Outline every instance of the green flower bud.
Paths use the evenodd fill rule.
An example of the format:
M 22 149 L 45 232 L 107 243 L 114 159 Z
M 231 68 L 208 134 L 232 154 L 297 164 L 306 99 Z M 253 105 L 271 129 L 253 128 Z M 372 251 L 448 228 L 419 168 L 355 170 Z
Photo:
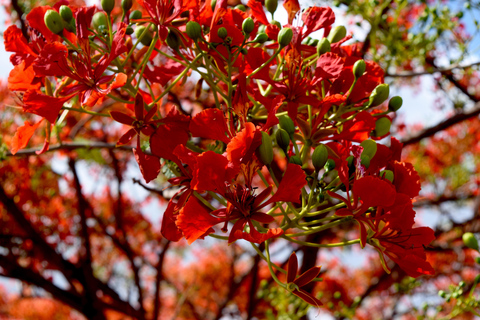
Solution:
M 327 38 L 331 44 L 338 42 L 344 38 L 346 37 L 347 32 L 345 27 L 343 26 L 337 26 L 331 30 Z
M 226 28 L 222 27 L 218 29 L 217 33 L 218 37 L 222 38 L 220 39 L 224 39 L 228 36 L 228 32 Z
M 391 98 L 388 105 L 388 109 L 391 111 L 395 112 L 400 109 L 403 103 L 403 99 L 399 96 L 395 96 Z
M 186 25 L 186 30 L 187 36 L 194 40 L 201 38 L 202 34 L 202 30 L 201 27 L 199 23 L 195 21 L 189 21 Z
M 377 137 L 381 137 L 389 133 L 391 125 L 391 123 L 390 119 L 386 117 L 383 117 L 376 120 L 374 134 Z
M 107 17 L 104 12 L 98 12 L 93 15 L 92 22 L 93 27 L 98 31 L 99 31 L 100 26 L 104 26 L 107 27 L 108 23 L 107 21 Z
M 269 23 L 274 25 L 276 26 L 280 29 L 282 29 L 282 26 L 279 21 L 273 20 Z
M 328 150 L 326 146 L 322 144 L 319 144 L 315 149 L 312 155 L 312 163 L 316 171 L 318 171 L 322 169 L 325 165 L 328 159 Z
M 300 158 L 300 157 L 295 155 L 295 156 L 290 157 L 289 159 L 289 163 L 297 164 L 298 165 L 302 166 L 302 162 Z
M 293 37 L 293 32 L 291 28 L 284 28 L 279 32 L 277 40 L 280 46 L 280 47 L 284 47 L 288 45 L 291 41 Z
M 72 20 L 73 16 L 72 10 L 67 6 L 66 5 L 62 5 L 61 7 L 60 5 L 59 12 L 61 17 L 64 21 L 69 22 Z
M 260 26 L 259 24 L 258 33 L 265 33 L 266 27 L 265 25 L 261 24 Z
M 125 12 L 129 11 L 132 7 L 133 5 L 133 1 L 131 0 L 122 0 L 121 2 L 121 6 L 124 12 Z
M 113 9 L 115 5 L 115 0 L 101 0 L 101 4 L 102 8 L 105 12 L 110 13 Z
M 318 39 L 312 39 L 312 40 L 309 45 L 316 47 L 318 45 L 319 41 Z
M 129 25 L 126 29 L 126 34 L 129 35 L 133 34 L 134 33 L 134 29 L 130 26 Z
M 173 49 L 175 52 L 179 48 L 181 41 L 179 37 L 175 31 L 169 30 L 166 40 L 167 45 Z
M 245 34 L 249 34 L 254 30 L 255 26 L 253 19 L 250 17 L 249 17 L 243 21 L 242 25 L 242 29 Z
M 318 42 L 317 47 L 317 53 L 319 56 L 323 54 L 331 51 L 331 47 L 330 42 L 327 38 L 323 38 Z
M 142 17 L 142 12 L 138 10 L 135 10 L 131 12 L 129 16 L 129 20 L 141 19 Z
M 261 131 L 262 137 L 262 143 L 257 149 L 257 155 L 260 161 L 265 165 L 270 165 L 270 164 L 273 160 L 273 151 L 272 142 L 270 137 L 268 133 Z
M 438 293 L 438 294 L 441 298 L 445 298 L 446 296 L 446 292 L 444 290 L 440 290 Z
M 237 9 L 243 12 L 246 12 L 246 8 L 243 4 L 239 4 L 235 6 L 235 9 Z
M 372 159 L 376 153 L 377 149 L 377 145 L 375 141 L 371 140 L 365 140 L 359 145 L 363 147 L 362 155 L 363 154 L 367 155 Z
M 294 134 L 295 130 L 295 126 L 294 123 L 291 118 L 287 115 L 283 115 L 278 118 L 279 120 L 279 124 L 280 128 L 284 129 L 290 136 Z
M 362 154 L 360 158 L 361 160 L 361 165 L 363 165 L 367 170 L 368 168 L 369 167 L 371 158 L 367 155 L 366 154 Z
M 211 7 L 212 11 L 214 11 L 216 6 L 217 0 L 212 0 L 211 3 Z
M 351 154 L 351 156 L 347 157 L 346 162 L 347 160 L 347 165 L 349 168 L 354 166 L 353 160 L 354 162 L 354 158 Z
M 335 300 L 336 299 L 340 299 L 342 295 L 341 296 L 341 292 L 337 291 L 336 291 L 333 296 Z
M 75 18 L 72 18 L 70 21 L 65 23 L 64 26 L 69 32 L 76 33 L 76 27 Z
M 290 140 L 288 132 L 281 128 L 277 130 L 275 136 L 277 143 L 280 148 L 286 152 L 288 149 L 290 142 Z
M 54 33 L 57 34 L 61 33 L 63 31 L 64 27 L 63 21 L 60 15 L 57 11 L 53 10 L 49 10 L 45 13 L 44 18 L 44 22 L 48 29 Z
M 478 257 L 476 257 L 475 260 L 477 264 L 480 264 L 480 256 Z M 479 279 L 479 281 L 480 281 L 480 280 Z
M 334 169 L 335 167 L 335 161 L 332 159 L 328 159 L 325 165 L 325 169 L 328 171 L 330 171 Z
M 144 26 L 138 26 L 135 30 L 135 35 L 137 39 L 142 39 L 140 40 L 143 45 L 148 46 L 150 45 L 153 39 L 153 35 L 151 31 Z
M 362 59 L 357 61 L 356 61 L 353 67 L 353 73 L 356 79 L 360 78 L 364 73 L 366 69 L 366 64 L 364 60 Z
M 269 12 L 273 15 L 276 10 L 278 6 L 278 0 L 265 0 L 265 6 L 268 12 Z
M 469 232 L 467 232 L 463 234 L 462 238 L 465 245 L 466 246 L 469 248 L 479 251 L 479 248 L 478 241 L 473 233 Z
M 258 33 L 254 40 L 254 42 L 259 43 L 263 43 L 269 40 L 269 38 L 267 34 L 263 33 Z
M 387 99 L 388 99 L 389 93 L 389 85 L 387 84 L 380 84 L 373 90 L 370 96 L 369 101 L 370 106 L 373 107 L 377 106 L 381 104 Z
M 393 183 L 394 177 L 394 173 L 390 170 L 385 170 L 381 172 L 380 173 L 380 177 L 385 179 L 391 182 L 392 183 Z

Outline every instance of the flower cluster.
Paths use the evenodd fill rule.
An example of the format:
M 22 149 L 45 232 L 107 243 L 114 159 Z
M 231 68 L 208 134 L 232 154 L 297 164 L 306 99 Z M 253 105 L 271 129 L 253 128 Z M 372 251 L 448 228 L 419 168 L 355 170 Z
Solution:
M 114 0 L 102 0 L 102 8 L 61 5 L 37 7 L 28 14 L 29 32 L 27 40 L 17 26 L 10 26 L 4 34 L 6 50 L 15 53 L 10 57 L 14 68 L 9 77 L 9 89 L 17 93 L 24 111 L 40 116 L 39 122 L 19 127 L 12 149 L 13 153 L 24 147 L 45 118 L 47 136 L 41 153 L 48 150 L 52 125 L 61 123 L 68 113 L 86 113 L 94 118 L 103 117 L 125 126 L 116 145 L 128 145 L 136 137 L 132 152 L 147 183 L 162 175 L 177 192 L 169 201 L 163 216 L 161 230 L 163 236 L 171 241 L 187 240 L 189 244 L 208 235 L 227 240 L 229 244 L 240 239 L 249 241 L 272 266 L 269 254 L 265 256 L 256 244 L 268 245 L 279 238 L 306 246 L 329 247 L 356 244 L 373 246 L 379 253 L 384 267 L 389 271 L 385 256 L 394 261 L 411 277 L 434 273 L 423 250 L 434 238 L 432 229 L 423 227 L 415 228 L 412 200 L 420 192 L 419 178 L 412 166 L 401 161 L 401 144 L 392 137 L 390 147 L 376 142 L 390 135 L 391 113 L 401 108 L 401 97 L 389 98 L 388 85 L 384 84 L 383 71 L 376 63 L 362 60 L 361 46 L 344 44 L 350 39 L 344 26 L 334 26 L 335 16 L 329 7 L 312 7 L 301 10 L 298 0 L 284 1 L 289 21 L 283 25 L 268 18 L 261 1 L 249 0 L 247 6 L 229 7 L 226 0 L 209 1 L 189 0 L 178 1 L 144 0 L 135 11 L 131 0 L 122 0 L 122 15 L 115 15 Z M 311 304 L 320 305 L 319 300 L 300 288 L 318 276 L 320 267 L 313 268 L 296 279 L 298 259 L 293 255 L 288 265 L 286 285 L 273 274 L 279 284 Z M 353 221 L 359 224 L 359 238 L 339 243 L 311 243 L 304 237 L 330 228 L 347 225 Z M 196 79 L 195 100 L 206 92 L 215 103 L 203 103 L 188 111 L 163 97 L 172 98 L 189 79 Z M 97 107 L 110 100 L 118 102 L 106 113 L 101 113 Z M 277 9 L 277 1 L 268 1 L 267 9 L 273 16 Z M 321 40 L 309 36 L 319 30 L 324 31 Z

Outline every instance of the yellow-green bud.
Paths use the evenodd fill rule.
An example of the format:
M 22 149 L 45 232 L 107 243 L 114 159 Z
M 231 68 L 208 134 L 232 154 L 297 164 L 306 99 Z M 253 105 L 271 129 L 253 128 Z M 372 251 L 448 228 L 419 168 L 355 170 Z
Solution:
M 335 169 L 335 161 L 332 159 L 328 159 L 325 165 L 325 169 L 328 171 L 330 171 L 334 169 Z
M 64 27 L 65 28 L 70 32 L 75 33 L 76 33 L 76 27 L 75 18 L 72 18 L 69 22 L 65 22 Z
M 286 152 L 289 146 L 290 142 L 290 140 L 288 132 L 281 128 L 277 130 L 275 136 L 277 143 L 280 148 Z
M 254 42 L 259 43 L 263 43 L 269 40 L 269 38 L 267 34 L 263 33 L 258 33 L 254 40 Z
M 331 46 L 330 42 L 327 38 L 323 38 L 318 42 L 317 47 L 317 53 L 319 56 L 323 54 L 331 51 Z
M 279 32 L 277 40 L 280 46 L 280 47 L 284 47 L 288 45 L 291 41 L 293 37 L 293 32 L 291 28 L 284 28 Z
M 276 10 L 278 6 L 278 0 L 265 0 L 265 6 L 268 12 L 269 12 L 273 15 Z
M 202 30 L 201 27 L 199 23 L 195 21 L 189 21 L 186 25 L 186 30 L 187 36 L 194 40 L 201 38 L 202 34 Z
M 113 9 L 115 5 L 115 0 L 101 0 L 101 4 L 102 8 L 105 12 L 110 13 Z
M 353 67 L 353 73 L 356 79 L 360 78 L 364 73 L 366 69 L 366 64 L 364 60 L 362 59 L 357 61 L 356 61 Z
M 467 232 L 463 234 L 462 238 L 464 243 L 467 247 L 478 251 L 479 249 L 478 241 L 473 233 L 469 232 Z
M 362 154 L 368 155 L 370 158 L 371 159 L 375 156 L 377 149 L 377 145 L 375 141 L 369 139 L 364 141 L 360 144 L 363 148 Z
M 237 9 L 243 12 L 246 12 L 246 8 L 243 4 L 239 4 L 235 6 L 235 9 Z
M 176 51 L 179 47 L 180 45 L 180 41 L 181 41 L 175 31 L 169 30 L 166 40 L 167 45 Z
M 381 137 L 389 133 L 391 125 L 391 123 L 390 119 L 386 117 L 383 117 L 376 120 L 374 134 L 377 137 Z
M 216 6 L 217 0 L 212 0 L 211 3 L 211 7 L 212 11 L 214 11 Z
M 370 96 L 369 101 L 369 105 L 372 107 L 378 106 L 388 99 L 389 93 L 389 85 L 387 84 L 380 84 L 373 90 Z
M 60 5 L 59 12 L 61 17 L 64 21 L 69 22 L 72 20 L 73 16 L 72 10 L 67 6 L 66 5 L 62 5 L 61 7 Z
M 297 164 L 298 165 L 302 166 L 302 162 L 300 158 L 300 157 L 295 155 L 295 156 L 290 157 L 289 159 L 289 163 Z
M 133 1 L 131 0 L 122 0 L 121 2 L 121 6 L 124 12 L 126 12 L 131 9 L 133 5 Z
M 380 177 L 385 179 L 391 182 L 392 184 L 394 179 L 394 175 L 393 171 L 389 170 L 385 170 L 380 173 Z
M 134 29 L 130 26 L 129 25 L 126 29 L 126 34 L 129 35 L 133 34 L 134 33 Z
M 135 37 L 136 35 L 137 39 L 141 39 L 140 41 L 143 45 L 148 46 L 150 45 L 153 39 L 153 35 L 151 31 L 144 26 L 138 26 L 135 30 Z
M 273 151 L 272 142 L 270 137 L 268 133 L 261 131 L 262 137 L 262 144 L 258 147 L 257 151 L 257 155 L 260 161 L 265 165 L 270 165 L 270 164 L 273 160 Z
M 398 111 L 401 107 L 403 103 L 403 99 L 399 96 L 395 96 L 391 98 L 389 102 L 388 107 L 389 110 L 394 112 Z
M 228 36 L 228 32 L 226 28 L 222 27 L 218 29 L 217 33 L 218 37 L 222 38 L 220 39 L 224 39 Z
M 142 17 L 142 12 L 138 10 L 135 10 L 131 12 L 129 16 L 129 20 L 141 19 Z
M 367 155 L 366 154 L 362 154 L 360 158 L 361 160 L 361 165 L 363 165 L 367 170 L 368 168 L 369 167 L 371 158 Z
M 477 256 L 475 260 L 477 264 L 480 264 L 480 256 L 478 258 Z M 477 283 L 480 282 L 480 278 L 477 282 L 476 280 Z M 479 277 L 480 275 L 478 276 L 476 277 Z
M 290 117 L 286 115 L 283 115 L 278 118 L 279 120 L 279 124 L 280 128 L 284 129 L 290 136 L 294 134 L 295 130 L 295 126 L 294 123 Z
M 63 31 L 64 27 L 63 21 L 60 15 L 57 11 L 53 10 L 49 10 L 45 13 L 44 18 L 44 22 L 48 29 L 54 33 L 57 34 L 61 33 Z
M 282 29 L 282 26 L 279 21 L 273 20 L 269 23 L 274 25 L 276 26 L 280 29 Z
M 318 171 L 322 169 L 325 165 L 328 159 L 328 150 L 326 146 L 322 144 L 319 144 L 315 149 L 312 155 L 312 163 L 316 171 Z
M 106 15 L 102 12 L 98 12 L 94 14 L 92 20 L 93 27 L 98 31 L 99 31 L 100 26 L 105 26 L 105 28 L 108 24 Z
M 346 38 L 345 37 L 347 33 L 345 26 L 337 26 L 331 30 L 327 38 L 331 44 L 338 42 L 344 38 Z
M 245 34 L 249 34 L 254 30 L 255 26 L 253 19 L 250 17 L 249 17 L 243 21 L 242 25 L 242 29 Z

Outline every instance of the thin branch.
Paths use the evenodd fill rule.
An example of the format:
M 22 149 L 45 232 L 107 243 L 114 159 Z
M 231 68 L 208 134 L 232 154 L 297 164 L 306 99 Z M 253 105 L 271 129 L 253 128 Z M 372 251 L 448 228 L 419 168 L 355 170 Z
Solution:
M 433 74 L 438 72 L 439 73 L 448 73 L 454 70 L 459 69 L 467 69 L 477 65 L 480 65 L 480 61 L 466 65 L 463 66 L 459 64 L 455 64 L 449 67 L 445 68 L 435 68 L 428 70 L 421 71 L 415 72 L 409 72 L 391 73 L 387 73 L 386 72 L 385 77 L 400 77 L 407 78 Z
M 72 150 L 84 148 L 85 149 L 113 149 L 128 150 L 132 150 L 133 146 L 117 146 L 116 144 L 100 142 L 73 142 L 69 143 L 64 143 L 50 146 L 46 152 L 51 152 L 61 150 Z M 26 149 L 20 150 L 14 156 L 21 155 L 37 155 L 36 152 L 41 150 L 41 148 L 30 148 Z M 13 156 L 10 151 L 6 153 L 6 156 Z M 144 153 L 149 154 L 148 151 Z
M 161 307 L 160 290 L 161 281 L 163 280 L 163 275 L 162 270 L 163 268 L 165 255 L 168 249 L 171 242 L 167 241 L 159 255 L 159 260 L 156 269 L 157 274 L 156 279 L 154 306 L 153 320 L 157 320 L 160 314 Z
M 17 14 L 18 16 L 18 20 L 20 21 L 22 33 L 25 38 L 25 39 L 29 40 L 29 36 L 27 31 L 27 27 L 25 21 L 23 17 L 24 13 L 22 8 L 21 8 L 18 0 L 11 0 L 11 5 L 14 10 Z

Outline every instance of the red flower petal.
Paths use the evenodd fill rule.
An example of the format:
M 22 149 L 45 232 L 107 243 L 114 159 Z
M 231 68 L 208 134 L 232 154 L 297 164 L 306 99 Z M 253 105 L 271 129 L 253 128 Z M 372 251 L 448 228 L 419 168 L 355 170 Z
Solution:
M 31 65 L 27 68 L 25 68 L 26 62 L 22 60 L 22 63 L 14 67 L 11 71 L 8 78 L 8 89 L 12 91 L 18 90 L 23 91 L 33 89 L 31 90 L 35 90 L 39 89 L 41 84 L 39 80 L 36 76 L 32 66 Z
M 163 216 L 161 228 L 161 234 L 167 239 L 175 242 L 180 240 L 183 236 L 183 235 L 176 225 L 176 216 L 174 216 L 174 209 L 176 205 L 172 200 L 170 200 Z
M 147 183 L 151 181 L 157 177 L 160 171 L 160 162 L 158 157 L 152 155 L 148 155 L 142 152 L 140 148 L 133 149 L 136 161 L 139 165 L 141 171 L 144 178 Z
M 41 121 L 38 122 L 33 125 L 30 125 L 28 121 L 25 121 L 23 126 L 19 127 L 16 132 L 13 138 L 11 148 L 11 152 L 14 156 L 18 151 L 19 150 L 24 148 L 27 146 L 28 142 L 41 122 Z
M 211 216 L 206 208 L 194 197 L 190 197 L 184 208 L 181 209 L 176 222 L 177 227 L 180 229 L 188 242 L 189 245 L 199 238 L 203 238 L 207 235 L 214 232 L 212 226 L 222 221 Z
M 335 22 L 335 15 L 332 9 L 328 7 L 310 7 L 306 9 L 302 15 L 302 19 L 306 28 L 303 34 L 306 36 L 313 32 L 331 25 Z
M 295 279 L 297 274 L 298 268 L 298 260 L 295 252 L 293 252 L 290 257 L 288 261 L 287 270 L 287 283 L 292 283 Z
M 402 193 L 407 195 L 411 198 L 418 196 L 421 188 L 420 182 L 420 178 L 418 174 L 411 163 L 407 163 L 395 161 L 394 166 L 394 180 L 393 182 L 398 193 Z
M 367 176 L 362 178 L 355 181 L 352 190 L 354 195 L 362 200 L 363 206 L 368 207 L 374 207 L 378 206 L 387 207 L 391 206 L 395 203 L 396 192 L 391 184 L 379 178 L 371 176 Z
M 235 164 L 237 166 L 243 163 L 249 162 L 253 155 L 255 151 L 261 143 L 261 132 L 255 128 L 254 124 L 250 122 L 247 122 L 244 129 L 240 132 L 228 143 L 226 151 L 228 160 Z
M 24 94 L 23 101 L 24 105 L 23 106 L 24 111 L 36 114 L 45 118 L 50 122 L 53 123 L 55 122 L 60 111 L 66 101 L 70 99 L 70 97 L 62 98 L 57 98 L 45 95 L 34 90 L 29 90 Z
M 230 141 L 226 134 L 228 131 L 227 124 L 224 115 L 222 111 L 214 108 L 210 108 L 203 111 L 197 114 L 192 120 L 190 124 L 189 128 L 193 136 L 223 141 L 224 143 L 228 144 Z
M 262 207 L 270 203 L 282 201 L 298 203 L 301 193 L 301 188 L 307 184 L 306 177 L 305 173 L 300 166 L 295 164 L 289 163 L 286 171 L 282 179 L 276 192 Z

